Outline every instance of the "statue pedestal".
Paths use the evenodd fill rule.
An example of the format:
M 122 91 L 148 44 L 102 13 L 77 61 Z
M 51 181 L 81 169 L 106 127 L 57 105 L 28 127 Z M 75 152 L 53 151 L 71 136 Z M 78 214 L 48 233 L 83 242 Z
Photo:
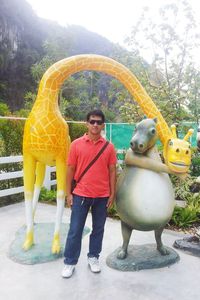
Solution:
M 180 240 L 176 240 L 173 245 L 176 248 L 184 251 L 188 254 L 195 256 L 200 257 L 200 242 L 199 238 L 195 237 L 196 236 L 192 236 Z
M 169 255 L 164 255 L 166 256 L 161 255 L 156 248 L 156 244 L 146 244 L 144 245 L 130 245 L 128 248 L 128 254 L 126 258 L 124 259 L 119 259 L 117 258 L 117 254 L 121 248 L 121 247 L 118 248 L 107 257 L 106 262 L 109 267 L 122 271 L 137 271 L 145 269 L 152 269 L 165 267 L 175 263 L 179 261 L 180 258 L 177 252 L 172 249 L 168 247 L 165 247 L 170 251 Z
M 8 257 L 14 261 L 23 264 L 37 264 L 52 261 L 57 259 L 63 256 L 64 246 L 65 248 L 65 243 L 69 227 L 69 224 L 62 223 L 61 228 L 60 236 L 61 244 L 61 252 L 58 254 L 51 254 L 51 247 L 54 231 L 55 223 L 38 223 L 34 225 L 34 234 L 35 244 L 27 251 L 23 250 L 22 247 L 25 238 L 26 232 L 26 227 L 22 226 L 16 233 L 15 239 L 11 244 L 8 253 Z M 83 236 L 89 233 L 90 229 L 87 227 L 84 228 Z

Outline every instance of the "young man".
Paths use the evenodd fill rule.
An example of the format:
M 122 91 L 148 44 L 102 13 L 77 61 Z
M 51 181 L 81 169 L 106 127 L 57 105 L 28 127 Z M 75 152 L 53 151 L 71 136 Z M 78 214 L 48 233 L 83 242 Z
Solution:
M 107 214 L 107 210 L 113 203 L 115 196 L 116 172 L 116 161 L 117 161 L 114 147 L 110 142 L 103 152 L 90 168 L 84 175 L 77 184 L 72 195 L 71 188 L 72 179 L 78 180 L 80 175 L 99 152 L 107 141 L 101 136 L 101 132 L 104 127 L 105 117 L 101 110 L 95 110 L 88 113 L 87 118 L 87 123 L 88 133 L 72 142 L 69 155 L 68 162 L 67 189 L 67 204 L 72 208 L 71 215 L 70 225 L 64 253 L 64 268 L 61 275 L 65 278 L 71 277 L 79 258 L 81 247 L 82 234 L 89 209 L 91 208 L 92 220 L 92 231 L 90 235 L 88 258 L 88 263 L 92 272 L 96 273 L 100 272 L 99 260 L 98 260 L 102 247 L 102 243 L 104 231 L 104 226 Z

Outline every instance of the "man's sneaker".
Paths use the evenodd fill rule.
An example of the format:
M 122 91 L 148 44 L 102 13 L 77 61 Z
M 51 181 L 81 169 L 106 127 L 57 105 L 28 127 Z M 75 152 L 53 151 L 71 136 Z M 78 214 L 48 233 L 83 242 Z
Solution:
M 89 265 L 91 270 L 93 273 L 97 273 L 101 272 L 100 266 L 99 264 L 99 260 L 95 257 L 88 257 L 88 265 Z
M 68 265 L 66 264 L 63 269 L 62 272 L 62 277 L 65 278 L 70 278 L 72 275 L 75 269 L 75 265 Z

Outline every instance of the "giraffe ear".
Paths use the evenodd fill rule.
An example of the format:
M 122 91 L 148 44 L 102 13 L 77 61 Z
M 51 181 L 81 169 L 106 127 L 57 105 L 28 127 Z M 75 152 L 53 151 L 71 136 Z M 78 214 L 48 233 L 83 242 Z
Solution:
M 157 119 L 157 118 L 154 118 L 153 120 L 156 124 L 158 120 Z

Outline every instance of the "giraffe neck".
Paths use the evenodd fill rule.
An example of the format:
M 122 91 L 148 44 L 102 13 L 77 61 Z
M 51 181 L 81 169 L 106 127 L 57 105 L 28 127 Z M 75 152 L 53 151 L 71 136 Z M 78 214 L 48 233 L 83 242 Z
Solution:
M 154 103 L 137 79 L 128 68 L 119 63 L 112 59 L 103 56 L 97 55 L 76 55 L 59 61 L 53 65 L 46 71 L 41 80 L 37 97 L 33 110 L 36 110 L 40 108 L 42 103 L 45 102 L 45 107 L 50 109 L 58 111 L 58 93 L 63 82 L 71 75 L 80 71 L 89 70 L 103 72 L 114 77 L 120 81 L 128 90 L 140 106 L 145 114 L 150 118 L 157 118 L 158 122 L 157 128 L 160 139 L 163 144 L 171 137 L 171 132 L 168 126 L 163 117 Z

